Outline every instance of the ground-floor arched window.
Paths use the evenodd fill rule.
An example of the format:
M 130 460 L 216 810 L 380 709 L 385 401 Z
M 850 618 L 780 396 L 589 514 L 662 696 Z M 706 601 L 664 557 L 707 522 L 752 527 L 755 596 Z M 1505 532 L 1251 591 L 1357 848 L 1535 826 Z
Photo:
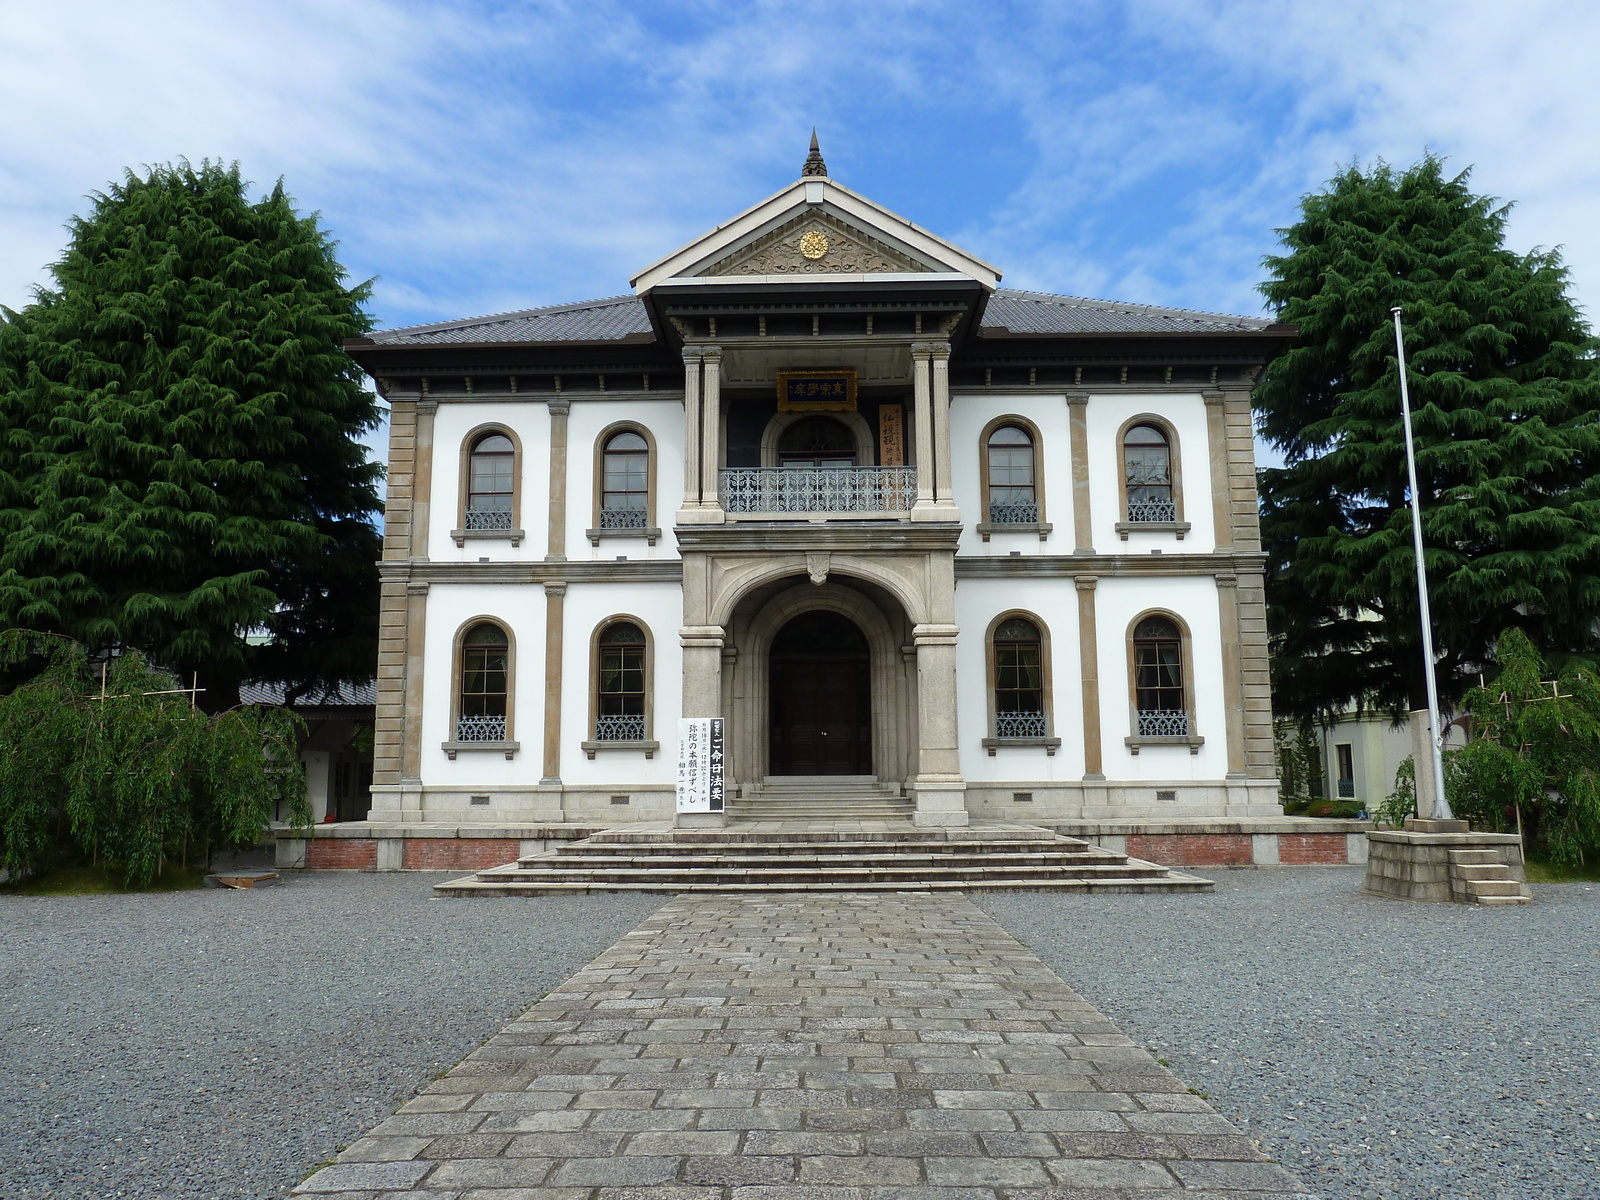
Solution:
M 994 736 L 999 739 L 1044 738 L 1049 733 L 1045 701 L 1043 642 L 1039 626 L 1026 616 L 1011 616 L 1000 622 L 991 634 L 994 718 Z
M 1133 686 L 1137 737 L 1189 736 L 1191 723 L 1184 666 L 1183 637 L 1177 622 L 1168 616 L 1157 614 L 1141 618 L 1134 626 L 1132 634 Z
M 509 670 L 510 640 L 504 629 L 493 622 L 478 622 L 467 630 L 461 641 L 455 736 L 457 742 L 503 742 L 509 740 Z
M 594 742 L 638 742 L 646 740 L 649 690 L 648 641 L 640 625 L 628 620 L 619 620 L 605 626 L 597 637 L 594 703 Z

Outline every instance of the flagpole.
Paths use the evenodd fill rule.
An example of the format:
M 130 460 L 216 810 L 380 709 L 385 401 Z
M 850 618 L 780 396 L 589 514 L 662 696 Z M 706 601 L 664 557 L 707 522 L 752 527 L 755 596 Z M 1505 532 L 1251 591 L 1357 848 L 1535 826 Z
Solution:
M 1425 681 L 1428 705 L 1435 799 L 1434 819 L 1450 820 L 1453 816 L 1445 792 L 1442 752 L 1442 734 L 1435 673 L 1435 655 L 1432 636 L 1429 598 L 1424 558 L 1423 535 L 1401 314 L 1401 306 L 1392 307 L 1397 352 L 1405 447 L 1410 493 L 1410 503 L 1418 593 Z

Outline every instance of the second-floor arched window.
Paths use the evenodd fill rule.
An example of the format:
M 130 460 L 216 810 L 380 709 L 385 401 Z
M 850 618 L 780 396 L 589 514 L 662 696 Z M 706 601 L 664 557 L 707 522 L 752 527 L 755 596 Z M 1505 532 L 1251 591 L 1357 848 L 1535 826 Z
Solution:
M 640 433 L 630 428 L 613 433 L 605 442 L 601 454 L 601 482 L 600 529 L 642 529 L 649 525 L 649 444 Z
M 1128 429 L 1123 438 L 1123 451 L 1127 512 L 1129 524 L 1172 523 L 1179 520 L 1173 485 L 1174 481 L 1171 445 L 1167 434 L 1154 424 L 1138 424 Z
M 509 530 L 514 526 L 515 448 L 510 438 L 503 433 L 487 432 L 474 442 L 468 454 L 468 475 L 464 529 L 469 530 Z
M 1039 519 L 1035 472 L 1035 445 L 1030 433 L 1019 425 L 1006 424 L 994 429 L 988 439 L 986 450 L 988 494 L 988 522 L 995 524 L 1035 524 Z

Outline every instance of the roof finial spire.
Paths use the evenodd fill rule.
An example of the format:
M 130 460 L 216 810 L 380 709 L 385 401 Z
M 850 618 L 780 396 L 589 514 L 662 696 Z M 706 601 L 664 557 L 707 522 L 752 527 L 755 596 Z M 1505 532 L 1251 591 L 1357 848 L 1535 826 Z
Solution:
M 820 152 L 816 130 L 813 127 L 810 143 L 809 153 L 802 168 L 802 177 L 827 177 L 828 171 Z

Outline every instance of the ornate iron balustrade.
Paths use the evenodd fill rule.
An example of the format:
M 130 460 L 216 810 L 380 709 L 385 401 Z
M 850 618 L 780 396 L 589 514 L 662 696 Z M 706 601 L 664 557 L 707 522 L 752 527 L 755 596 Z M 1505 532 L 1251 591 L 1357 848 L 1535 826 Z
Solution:
M 1048 736 L 1046 717 L 1041 713 L 996 713 L 995 718 L 995 736 L 1000 739 L 1019 738 L 1043 738 Z
M 503 715 L 459 716 L 456 726 L 456 741 L 464 743 L 491 742 L 505 742 L 507 732 L 506 717 Z
M 1178 519 L 1175 501 L 1129 501 L 1127 508 L 1127 520 L 1130 524 L 1153 523 L 1176 523 Z
M 863 513 L 908 511 L 916 498 L 916 468 L 908 467 L 778 468 L 733 468 L 720 471 L 720 493 L 724 510 L 730 513 L 857 512 Z
M 645 741 L 645 719 L 643 715 L 602 715 L 595 718 L 594 741 L 601 742 Z
M 989 521 L 993 524 L 1036 524 L 1039 519 L 1038 504 L 1033 502 L 1019 503 L 1008 503 L 992 502 L 989 509 Z
M 1138 711 L 1137 716 L 1137 732 L 1139 737 L 1186 737 L 1190 735 L 1191 721 L 1188 713 L 1175 711 Z
M 1339 799 L 1356 799 L 1356 794 L 1355 781 L 1352 779 L 1339 779 L 1337 782 L 1337 794 Z
M 600 515 L 600 529 L 618 529 L 647 528 L 647 509 L 642 508 L 602 508 Z
M 468 509 L 465 515 L 465 528 L 469 530 L 508 530 L 512 528 L 512 514 L 509 507 L 504 509 Z

